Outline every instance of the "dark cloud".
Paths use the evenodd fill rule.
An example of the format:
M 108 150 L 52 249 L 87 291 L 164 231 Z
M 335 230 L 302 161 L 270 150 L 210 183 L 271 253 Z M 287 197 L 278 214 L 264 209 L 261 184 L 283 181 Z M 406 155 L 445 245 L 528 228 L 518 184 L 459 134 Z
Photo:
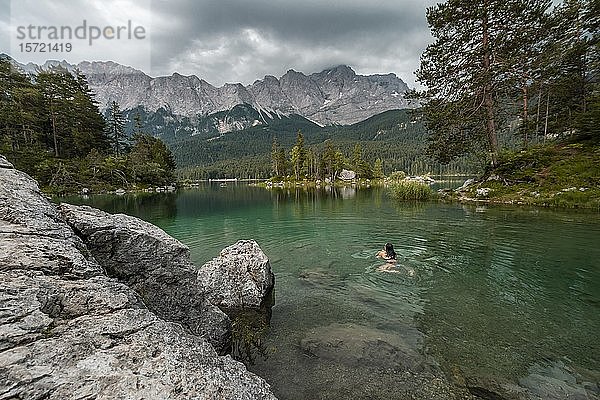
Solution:
M 290 68 L 310 74 L 338 64 L 346 64 L 363 74 L 394 72 L 410 85 L 414 85 L 413 71 L 417 69 L 420 54 L 431 39 L 425 19 L 425 8 L 436 0 L 307 0 L 303 1 L 289 0 L 99 0 L 57 0 L 49 1 L 29 0 L 0 0 L 4 7 L 0 16 L 0 46 L 14 52 L 16 42 L 8 37 L 15 35 L 15 24 L 61 25 L 68 24 L 75 26 L 84 19 L 99 26 L 119 24 L 131 20 L 148 28 L 149 40 L 136 43 L 99 41 L 91 47 L 84 43 L 76 46 L 77 52 L 57 55 L 33 54 L 11 54 L 21 62 L 43 62 L 45 58 L 64 58 L 71 63 L 85 60 L 111 60 L 138 68 L 153 76 L 170 74 L 174 72 L 196 75 L 215 85 L 231 82 L 251 83 L 267 74 L 281 76 Z
M 184 74 L 196 74 L 214 84 L 235 81 L 248 83 L 267 74 L 280 75 L 291 68 L 308 73 L 339 64 L 348 64 L 360 73 L 382 73 L 393 72 L 414 85 L 413 71 L 418 67 L 419 56 L 430 39 L 425 17 L 425 8 L 435 1 L 401 0 L 370 2 L 349 0 L 341 1 L 296 1 L 236 0 L 181 2 L 153 0 L 152 73 L 165 74 L 175 70 Z

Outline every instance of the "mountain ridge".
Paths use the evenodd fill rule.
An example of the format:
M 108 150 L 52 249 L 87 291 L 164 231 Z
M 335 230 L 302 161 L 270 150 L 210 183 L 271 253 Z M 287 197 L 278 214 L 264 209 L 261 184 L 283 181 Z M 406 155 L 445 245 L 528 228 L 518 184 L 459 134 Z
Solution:
M 393 73 L 387 74 L 359 75 L 348 65 L 341 65 L 307 75 L 292 68 L 279 78 L 269 74 L 246 86 L 240 83 L 226 83 L 218 88 L 195 75 L 183 75 L 175 71 L 169 76 L 152 77 L 140 70 L 110 61 L 83 61 L 75 65 L 63 61 L 49 60 L 40 66 L 32 63 L 21 64 L 10 58 L 18 67 L 28 73 L 35 73 L 39 68 L 47 69 L 53 66 L 60 66 L 70 71 L 78 69 L 87 76 L 90 88 L 94 91 L 102 109 L 106 109 L 113 100 L 120 104 L 122 110 L 130 110 L 141 106 L 148 111 L 155 112 L 162 108 L 168 110 L 175 115 L 187 117 L 205 117 L 218 112 L 231 110 L 237 105 L 247 104 L 258 111 L 282 115 L 297 114 L 320 125 L 349 125 L 388 110 L 414 108 L 414 104 L 406 100 L 403 95 L 408 89 L 408 85 Z

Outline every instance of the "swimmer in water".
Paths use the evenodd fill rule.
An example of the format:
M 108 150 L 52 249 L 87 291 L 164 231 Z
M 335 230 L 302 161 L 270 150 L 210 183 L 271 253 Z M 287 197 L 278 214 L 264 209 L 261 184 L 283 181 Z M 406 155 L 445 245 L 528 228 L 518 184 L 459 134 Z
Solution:
M 376 256 L 379 258 L 383 258 L 386 262 L 390 263 L 394 263 L 397 261 L 397 257 L 392 244 L 390 243 L 386 243 L 383 249 L 378 252 Z

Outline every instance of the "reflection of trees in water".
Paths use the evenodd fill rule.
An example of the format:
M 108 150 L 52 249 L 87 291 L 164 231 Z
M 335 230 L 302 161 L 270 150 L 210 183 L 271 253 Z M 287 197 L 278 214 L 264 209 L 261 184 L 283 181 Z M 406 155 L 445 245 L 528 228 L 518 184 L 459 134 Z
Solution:
M 122 196 L 106 195 L 98 195 L 87 198 L 79 197 L 65 198 L 59 200 L 73 204 L 85 204 L 105 211 L 111 213 L 121 213 L 138 217 L 147 220 L 155 221 L 162 220 L 174 220 L 177 216 L 177 193 L 134 193 Z
M 270 196 L 269 192 L 261 188 L 253 187 L 243 184 L 229 183 L 227 187 L 220 187 L 215 184 L 207 184 L 198 188 L 180 191 L 177 201 L 179 214 L 191 216 L 198 215 L 199 209 L 204 215 L 216 214 L 254 208 L 258 204 L 270 204 Z
M 348 200 L 357 198 L 360 199 L 372 199 L 373 193 L 378 191 L 373 188 L 358 188 L 354 186 L 343 186 L 339 187 L 330 185 L 316 188 L 312 187 L 306 187 L 284 188 L 274 187 L 270 189 L 272 199 L 276 202 L 288 202 L 292 200 L 295 202 L 314 202 L 331 199 Z

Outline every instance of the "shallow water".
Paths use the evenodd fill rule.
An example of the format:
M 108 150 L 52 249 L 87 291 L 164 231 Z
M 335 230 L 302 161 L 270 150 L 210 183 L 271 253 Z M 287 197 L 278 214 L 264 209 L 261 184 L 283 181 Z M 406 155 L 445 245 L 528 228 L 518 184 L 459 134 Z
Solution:
M 351 399 L 462 398 L 461 386 L 476 394 L 480 388 L 502 394 L 521 393 L 522 398 L 566 398 L 574 393 L 596 399 L 600 372 L 600 214 L 593 213 L 511 208 L 491 208 L 434 203 L 396 204 L 380 190 L 273 191 L 232 184 L 224 188 L 212 185 L 179 193 L 66 199 L 76 203 L 86 203 L 113 212 L 125 212 L 155 223 L 190 247 L 194 262 L 201 264 L 238 239 L 254 238 L 269 257 L 276 277 L 275 305 L 267 342 L 268 360 L 259 359 L 250 369 L 267 379 L 280 399 Z M 386 271 L 374 256 L 385 242 L 393 242 L 399 262 Z

